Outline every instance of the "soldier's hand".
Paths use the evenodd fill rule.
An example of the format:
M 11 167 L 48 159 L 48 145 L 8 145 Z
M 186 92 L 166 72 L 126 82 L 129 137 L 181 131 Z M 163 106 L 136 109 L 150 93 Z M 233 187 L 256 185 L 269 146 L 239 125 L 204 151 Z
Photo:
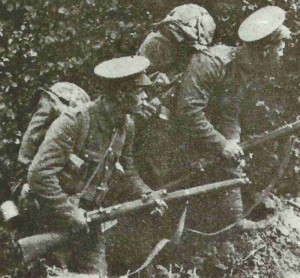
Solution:
M 141 115 L 145 118 L 147 119 L 154 115 L 156 112 L 156 107 L 151 104 L 145 100 L 143 100 L 142 104 L 142 108 L 140 112 L 138 113 Z
M 152 191 L 150 191 L 144 194 L 143 194 L 142 198 L 146 200 L 152 199 L 155 201 L 156 205 L 155 209 L 150 213 L 154 215 L 157 214 L 161 216 L 163 216 L 164 213 L 168 207 L 168 206 L 164 200 L 163 200 L 161 196 L 162 192 Z
M 156 205 L 155 209 L 150 213 L 153 214 L 157 214 L 161 216 L 163 216 L 165 212 L 168 207 L 168 206 L 164 200 L 162 198 L 158 197 L 156 198 L 155 199 Z
M 238 161 L 244 154 L 243 150 L 242 149 L 237 143 L 236 141 L 232 140 L 227 140 L 227 141 L 222 151 L 222 156 L 229 160 L 233 160 Z
M 73 221 L 72 226 L 72 232 L 79 232 L 81 231 L 88 232 L 88 224 L 86 214 L 86 210 L 85 210 L 81 208 L 75 208 L 72 214 Z

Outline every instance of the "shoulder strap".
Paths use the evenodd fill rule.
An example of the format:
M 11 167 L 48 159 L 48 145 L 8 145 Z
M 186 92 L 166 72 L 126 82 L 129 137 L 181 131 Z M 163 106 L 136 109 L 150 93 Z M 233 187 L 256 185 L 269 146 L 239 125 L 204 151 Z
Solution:
M 85 108 L 78 110 L 77 115 L 78 116 L 80 115 L 79 119 L 81 128 L 81 135 L 78 139 L 76 146 L 76 150 L 78 153 L 79 155 L 83 149 L 86 143 L 90 127 L 90 116 L 89 111 L 87 107 L 83 107 Z

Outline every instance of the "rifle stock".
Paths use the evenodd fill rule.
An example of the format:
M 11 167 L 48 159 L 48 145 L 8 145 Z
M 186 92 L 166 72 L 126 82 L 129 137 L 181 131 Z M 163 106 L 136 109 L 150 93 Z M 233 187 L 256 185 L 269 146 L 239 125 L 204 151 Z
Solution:
M 87 219 L 93 224 L 99 225 L 104 222 L 118 218 L 138 210 L 152 206 L 156 204 L 155 198 L 159 197 L 166 201 L 177 200 L 188 198 L 192 196 L 203 194 L 223 188 L 228 188 L 249 183 L 248 179 L 243 178 L 239 178 L 210 184 L 202 185 L 187 189 L 180 190 L 169 193 L 163 190 L 156 191 L 151 198 L 145 199 L 140 199 L 128 202 L 102 209 L 88 212 L 87 215 Z M 21 249 L 23 260 L 26 264 L 27 263 L 39 257 L 43 256 L 50 250 L 54 248 L 67 238 L 67 233 L 45 233 L 24 238 L 19 240 L 18 243 Z
M 45 234 L 40 234 L 23 238 L 18 241 L 19 247 L 20 247 L 22 256 L 23 262 L 27 263 L 36 259 L 41 256 L 45 255 L 49 250 L 56 247 L 57 246 L 66 239 L 66 235 L 61 233 L 43 233 Z

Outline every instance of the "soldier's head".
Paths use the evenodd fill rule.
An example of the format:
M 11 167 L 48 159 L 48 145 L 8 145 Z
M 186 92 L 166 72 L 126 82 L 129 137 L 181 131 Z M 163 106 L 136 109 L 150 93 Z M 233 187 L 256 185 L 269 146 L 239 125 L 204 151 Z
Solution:
M 291 33 L 288 27 L 283 24 L 285 20 L 285 11 L 277 6 L 268 6 L 258 10 L 245 19 L 240 26 L 238 33 L 240 38 L 245 44 L 249 49 L 252 49 L 254 54 L 260 54 L 266 60 L 271 60 L 275 61 L 279 59 L 283 55 L 285 46 L 285 41 L 291 39 Z
M 216 27 L 215 23 L 213 19 L 206 9 L 198 5 L 194 4 L 186 4 L 177 7 L 170 11 L 170 12 L 163 20 L 156 24 L 157 29 L 170 38 L 176 44 L 182 46 L 187 46 L 197 50 L 201 50 L 211 43 L 213 39 L 214 34 Z
M 143 88 L 152 84 L 150 79 L 145 72 L 150 65 L 150 61 L 146 58 L 141 56 L 128 56 L 126 57 L 116 58 L 103 62 L 96 66 L 94 70 L 95 74 L 102 78 L 103 85 L 107 88 L 105 97 L 117 103 L 120 110 L 125 113 L 136 113 L 141 109 L 144 98 L 146 98 L 146 94 L 144 93 Z

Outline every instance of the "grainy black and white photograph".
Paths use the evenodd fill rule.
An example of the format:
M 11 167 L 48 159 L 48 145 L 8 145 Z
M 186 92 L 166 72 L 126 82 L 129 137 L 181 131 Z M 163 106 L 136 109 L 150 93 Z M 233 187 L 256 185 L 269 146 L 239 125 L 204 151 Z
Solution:
M 300 0 L 48 0 L 0 0 L 0 273 L 1 278 L 283 278 L 300 278 L 300 41 Z

